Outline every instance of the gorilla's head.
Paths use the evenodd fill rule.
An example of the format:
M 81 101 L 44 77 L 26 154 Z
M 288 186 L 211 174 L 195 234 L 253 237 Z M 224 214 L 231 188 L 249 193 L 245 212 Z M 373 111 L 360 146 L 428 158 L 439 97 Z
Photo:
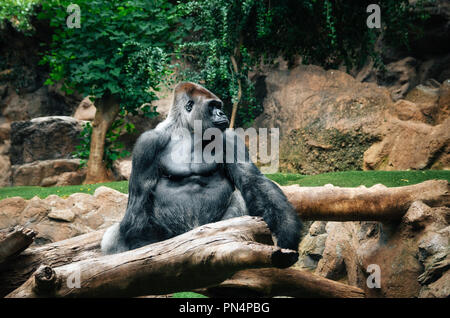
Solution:
M 177 123 L 178 126 L 187 128 L 190 130 L 194 130 L 194 121 L 201 120 L 203 131 L 209 128 L 215 127 L 224 130 L 228 127 L 229 121 L 222 109 L 223 103 L 218 97 L 208 90 L 200 85 L 189 82 L 182 82 L 175 87 L 173 104 L 168 115 L 170 119 Z

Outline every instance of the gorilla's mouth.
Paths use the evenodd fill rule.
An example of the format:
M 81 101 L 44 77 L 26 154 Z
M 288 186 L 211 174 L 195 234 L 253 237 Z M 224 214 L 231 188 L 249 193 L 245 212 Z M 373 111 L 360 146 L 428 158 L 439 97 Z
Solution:
M 223 120 L 219 121 L 216 121 L 213 123 L 217 128 L 222 129 L 222 130 L 227 128 L 229 125 L 229 121 L 227 120 Z

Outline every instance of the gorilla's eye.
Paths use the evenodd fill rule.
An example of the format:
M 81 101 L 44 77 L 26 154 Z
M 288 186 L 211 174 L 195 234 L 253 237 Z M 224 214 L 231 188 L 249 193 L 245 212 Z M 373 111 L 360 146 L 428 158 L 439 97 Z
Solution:
M 195 101 L 189 100 L 187 104 L 185 105 L 185 109 L 189 112 L 191 112 L 194 104 L 194 102 Z

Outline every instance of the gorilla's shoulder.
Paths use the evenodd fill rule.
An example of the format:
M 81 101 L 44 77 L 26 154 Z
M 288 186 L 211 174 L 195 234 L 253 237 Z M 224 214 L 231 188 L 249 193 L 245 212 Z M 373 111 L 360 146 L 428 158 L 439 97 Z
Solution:
M 165 147 L 171 136 L 167 132 L 155 129 L 153 129 L 145 132 L 140 135 L 135 144 L 133 152 L 137 153 L 138 152 L 145 152 L 160 149 Z

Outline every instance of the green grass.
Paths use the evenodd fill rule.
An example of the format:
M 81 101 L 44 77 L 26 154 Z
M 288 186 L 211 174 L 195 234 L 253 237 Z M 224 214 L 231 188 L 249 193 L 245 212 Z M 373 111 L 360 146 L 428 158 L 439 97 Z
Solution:
M 178 293 L 174 293 L 172 296 L 172 298 L 209 298 L 205 296 L 197 293 L 191 292 L 180 292 Z
M 57 187 L 48 187 L 28 186 L 8 187 L 0 188 L 0 200 L 6 198 L 15 196 L 19 196 L 25 199 L 30 199 L 35 196 L 37 196 L 40 198 L 45 198 L 51 194 L 55 194 L 62 197 L 66 197 L 74 193 L 84 193 L 93 194 L 98 187 L 102 186 L 106 186 L 114 189 L 119 191 L 123 193 L 128 193 L 128 181 L 118 181 L 120 182 L 98 183 L 100 184 L 84 185 L 65 186 Z
M 332 184 L 336 186 L 347 187 L 356 187 L 362 185 L 369 187 L 379 183 L 389 187 L 395 187 L 415 184 L 432 179 L 443 179 L 450 182 L 450 170 L 426 170 L 424 171 L 356 171 L 336 172 L 317 175 L 305 176 L 307 175 L 281 173 L 266 175 L 271 179 L 281 185 L 299 184 L 301 186 L 322 186 L 326 184 Z M 123 193 L 128 193 L 128 181 L 115 182 L 87 185 L 81 185 L 57 187 L 45 187 L 30 186 L 8 187 L 0 188 L 0 200 L 8 197 L 19 196 L 28 199 L 37 196 L 40 198 L 45 198 L 51 194 L 55 194 L 62 197 L 66 197 L 74 193 L 84 193 L 93 194 L 96 189 L 101 186 L 106 186 L 117 190 Z
M 353 171 L 326 173 L 324 174 L 307 176 L 298 174 L 284 174 L 280 173 L 271 175 L 267 175 L 268 177 L 281 185 L 299 184 L 301 186 L 322 186 L 328 184 L 332 184 L 336 186 L 347 187 L 356 187 L 362 185 L 369 187 L 380 183 L 388 187 L 397 187 L 415 184 L 432 179 L 442 179 L 450 182 L 450 170 L 426 170 L 424 171 Z

